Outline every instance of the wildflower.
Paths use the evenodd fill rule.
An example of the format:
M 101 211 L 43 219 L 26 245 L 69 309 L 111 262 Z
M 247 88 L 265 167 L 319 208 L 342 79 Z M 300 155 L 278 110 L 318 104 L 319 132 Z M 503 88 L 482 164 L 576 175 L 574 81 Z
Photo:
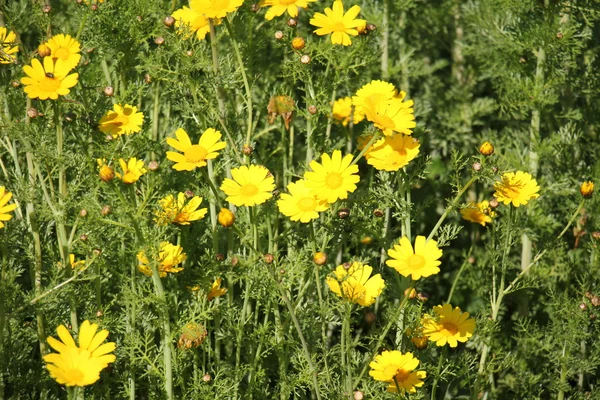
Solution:
M 64 325 L 60 325 L 56 330 L 60 341 L 51 336 L 47 338 L 48 344 L 59 353 L 51 353 L 42 357 L 50 374 L 58 383 L 68 386 L 85 386 L 90 385 L 98 381 L 100 372 L 116 359 L 115 354 L 108 354 L 115 350 L 116 346 L 114 342 L 103 343 L 109 333 L 106 329 L 97 332 L 98 325 L 85 320 L 80 326 L 78 338 L 79 346 L 77 346 L 73 338 Z
M 204 326 L 195 322 L 191 322 L 184 325 L 180 337 L 178 341 L 178 347 L 181 349 L 189 349 L 193 347 L 197 347 L 201 345 L 205 339 L 208 333 Z
M 507 205 L 511 203 L 516 207 L 527 204 L 529 200 L 534 199 L 539 197 L 539 187 L 535 179 L 528 173 L 520 171 L 503 173 L 501 181 L 494 184 L 494 188 L 496 191 L 494 194 L 498 201 Z
M 277 115 L 281 115 L 285 125 L 286 129 L 290 130 L 290 124 L 295 108 L 295 102 L 291 97 L 284 95 L 275 96 L 270 99 L 267 106 L 268 116 L 268 120 L 269 124 L 273 124 L 275 119 Z
M 586 181 L 582 183 L 580 187 L 580 191 L 581 195 L 585 198 L 591 198 L 592 195 L 594 191 L 594 182 L 592 181 Z
M 335 277 L 327 277 L 327 284 L 332 291 L 339 296 L 365 307 L 373 304 L 382 291 L 386 284 L 379 273 L 371 277 L 373 269 L 371 266 L 354 261 L 347 270 L 343 265 L 339 265 L 334 272 Z
M 369 150 L 365 156 L 367 163 L 373 166 L 378 170 L 393 171 L 397 171 L 405 166 L 419 154 L 419 148 L 420 146 L 419 141 L 411 137 L 399 134 L 385 137 L 377 141 Z
M 440 270 L 439 265 L 442 263 L 438 260 L 442 255 L 442 250 L 439 249 L 435 240 L 426 241 L 425 236 L 417 236 L 415 243 L 414 250 L 408 238 L 405 236 L 400 239 L 399 244 L 394 245 L 393 249 L 389 249 L 387 253 L 392 259 L 386 261 L 386 265 L 395 269 L 403 276 L 407 277 L 410 276 L 412 280 L 417 280 L 423 277 L 427 277 L 438 273 Z
M 0 64 L 10 64 L 16 62 L 16 54 L 19 50 L 18 46 L 13 46 L 16 39 L 16 35 L 13 31 L 9 31 L 4 27 L 0 25 Z
M 490 207 L 490 203 L 486 200 L 479 203 L 469 203 L 468 206 L 460 210 L 460 215 L 461 213 L 463 219 L 472 222 L 477 223 L 483 226 L 487 223 L 491 223 L 496 214 Z
M 46 45 L 51 50 L 50 57 L 56 60 L 57 59 L 63 60 L 64 64 L 70 69 L 76 68 L 81 58 L 80 51 L 80 44 L 76 39 L 71 37 L 70 35 L 58 34 L 49 39 Z
M 41 100 L 51 99 L 56 100 L 59 95 L 64 96 L 70 93 L 70 89 L 78 83 L 78 73 L 69 74 L 70 68 L 59 58 L 55 63 L 51 57 L 43 57 L 43 66 L 38 59 L 32 59 L 31 64 L 23 67 L 26 77 L 21 78 L 21 83 L 25 85 L 24 90 L 28 97 L 33 99 L 38 98 Z
M 100 179 L 104 182 L 108 182 L 112 180 L 115 176 L 115 174 L 114 169 L 110 166 L 106 164 L 106 160 L 104 159 L 97 159 L 97 161 L 99 169 L 99 175 Z
M 365 116 L 363 109 L 368 102 L 377 102 L 381 100 L 390 101 L 397 95 L 396 87 L 391 83 L 379 80 L 372 80 L 372 81 L 362 86 L 352 98 L 352 102 L 355 108 L 354 115 L 355 122 L 363 120 Z
M 206 129 L 202 134 L 197 144 L 192 144 L 190 138 L 184 129 L 180 128 L 175 131 L 177 139 L 171 138 L 166 139 L 168 145 L 184 154 L 171 151 L 166 152 L 167 158 L 175 163 L 172 168 L 178 171 L 192 171 L 198 167 L 203 167 L 207 165 L 207 160 L 214 159 L 219 155 L 219 150 L 226 148 L 226 143 L 221 141 L 221 133 L 213 128 Z
M 462 313 L 459 307 L 452 308 L 451 304 L 445 304 L 433 307 L 434 316 L 427 314 L 422 318 L 423 334 L 429 338 L 429 340 L 435 342 L 437 346 L 443 346 L 447 344 L 451 347 L 457 347 L 458 342 L 466 342 L 472 335 L 475 329 L 476 322 L 473 318 L 469 318 L 470 314 L 467 312 Z
M 173 223 L 181 225 L 189 225 L 190 222 L 203 219 L 207 212 L 207 208 L 198 209 L 203 199 L 199 196 L 193 196 L 186 205 L 185 203 L 187 198 L 184 192 L 179 192 L 176 201 L 174 195 L 169 195 L 159 200 L 161 208 L 156 214 L 156 222 L 160 225 L 166 225 L 170 223 Z
M 357 36 L 358 34 L 357 28 L 363 25 L 367 21 L 360 19 L 355 19 L 360 11 L 360 7 L 356 5 L 352 7 L 345 13 L 342 0 L 335 0 L 333 4 L 333 8 L 325 8 L 325 14 L 319 13 L 315 13 L 313 17 L 310 21 L 310 24 L 319 28 L 314 31 L 317 35 L 321 36 L 331 34 L 331 40 L 333 44 L 340 44 L 346 46 L 351 45 L 350 35 Z
M 305 172 L 304 177 L 307 181 L 305 185 L 311 189 L 318 199 L 325 200 L 329 203 L 333 203 L 339 199 L 347 199 L 348 193 L 354 192 L 360 179 L 358 175 L 358 165 L 350 165 L 353 157 L 349 154 L 342 158 L 340 150 L 335 150 L 331 157 L 324 152 L 321 157 L 322 165 L 314 160 L 310 162 L 311 171 Z
M 75 255 L 71 252 L 69 255 L 69 263 L 68 265 L 74 270 L 85 267 L 85 260 L 80 260 L 76 261 L 75 259 Z M 60 269 L 64 268 L 61 262 L 58 262 L 56 266 Z
M 217 219 L 220 225 L 227 228 L 228 227 L 232 226 L 235 220 L 235 215 L 233 212 L 226 208 L 221 208 L 221 209 L 217 217 Z
M 127 163 L 123 159 L 119 159 L 119 163 L 123 174 L 119 173 L 116 173 L 116 177 L 122 180 L 123 183 L 130 184 L 135 183 L 141 176 L 147 172 L 146 168 L 144 168 L 144 160 L 138 160 L 134 157 L 129 159 Z
M 191 0 L 190 5 L 192 9 L 196 10 L 207 18 L 222 18 L 226 17 L 227 13 L 231 13 L 236 11 L 242 4 L 244 0 Z
M 322 265 L 326 264 L 327 260 L 327 254 L 323 252 L 316 252 L 313 257 L 313 262 L 318 265 Z
M 227 293 L 227 288 L 222 288 L 220 287 L 222 280 L 219 276 L 213 283 L 209 292 L 208 293 L 207 298 L 208 302 L 217 297 L 219 297 Z
M 390 136 L 395 132 L 410 135 L 412 132 L 411 128 L 416 127 L 415 118 L 413 112 L 413 101 L 411 100 L 404 102 L 405 93 L 401 91 L 400 96 L 387 101 L 382 99 L 376 100 L 368 100 L 362 109 L 369 121 L 374 123 L 375 127 L 381 130 L 386 136 Z
M 184 6 L 172 13 L 172 16 L 175 20 L 175 26 L 177 34 L 182 35 L 186 39 L 192 36 L 195 31 L 196 37 L 200 40 L 204 40 L 210 30 L 209 19 L 197 11 L 196 9 Z M 215 20 L 216 25 L 220 24 L 220 20 Z
M 397 350 L 385 351 L 375 357 L 373 361 L 369 364 L 370 368 L 369 374 L 373 379 L 384 382 L 389 383 L 388 392 L 404 392 L 415 393 L 417 388 L 423 386 L 424 382 L 422 381 L 426 376 L 426 371 L 415 371 L 419 364 L 419 360 L 414 357 L 411 352 L 403 353 Z
M 349 97 L 345 97 L 336 100 L 333 104 L 332 115 L 333 119 L 341 122 L 343 126 L 347 126 L 352 118 L 354 124 L 358 123 L 364 119 L 364 115 L 357 116 L 356 114 L 353 115 L 352 103 L 352 99 Z
M 291 221 L 299 221 L 303 223 L 307 223 L 314 219 L 319 218 L 319 212 L 327 210 L 328 205 L 325 201 L 319 200 L 307 185 L 305 180 L 301 180 L 287 184 L 288 193 L 281 194 L 280 198 L 277 202 L 278 207 L 280 212 L 286 216 L 290 217 Z
M 123 134 L 130 135 L 140 131 L 144 120 L 144 114 L 138 111 L 137 107 L 127 104 L 123 106 L 114 103 L 113 109 L 106 112 L 99 122 L 99 129 L 103 132 L 117 137 Z
M 263 0 L 260 5 L 263 7 L 270 7 L 265 16 L 266 20 L 271 20 L 275 17 L 283 15 L 287 11 L 290 17 L 295 18 L 298 16 L 298 8 L 306 9 L 309 3 L 315 2 L 317 0 Z
M 186 260 L 186 255 L 183 251 L 182 246 L 174 245 L 168 242 L 161 242 L 158 257 L 155 261 L 158 264 L 157 269 L 160 277 L 163 278 L 169 273 L 176 273 L 184 269 L 181 267 L 175 267 Z M 149 259 L 147 257 L 144 251 L 141 251 L 136 255 L 139 262 L 138 269 L 147 276 L 152 276 L 152 270 Z
M 480 146 L 479 150 L 480 154 L 484 155 L 485 156 L 489 156 L 493 154 L 494 152 L 494 148 L 492 144 L 486 141 Z
M 13 196 L 11 192 L 6 191 L 5 186 L 0 186 L 0 229 L 5 226 L 4 221 L 8 221 L 13 218 L 9 213 L 17 208 L 17 204 L 13 204 L 7 205 L 7 203 L 11 200 L 12 196 Z
M 258 205 L 263 203 L 273 196 L 271 192 L 275 189 L 274 178 L 266 167 L 254 165 L 242 166 L 231 171 L 233 179 L 226 178 L 220 188 L 228 196 L 226 200 L 237 206 L 245 205 L 250 206 Z
M 292 40 L 291 45 L 294 50 L 299 50 L 297 51 L 304 49 L 306 43 L 304 39 L 300 37 L 294 37 Z

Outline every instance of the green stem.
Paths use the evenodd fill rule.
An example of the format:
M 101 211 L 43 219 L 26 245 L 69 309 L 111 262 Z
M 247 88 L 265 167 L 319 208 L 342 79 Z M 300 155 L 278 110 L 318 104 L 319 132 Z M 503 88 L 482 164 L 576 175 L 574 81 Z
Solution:
M 213 253 L 216 254 L 218 253 L 218 243 L 217 220 L 217 216 L 216 207 L 215 203 L 220 207 L 220 203 L 219 194 L 214 184 L 214 172 L 212 162 L 212 160 L 208 160 L 207 165 L 207 170 L 201 169 L 215 197 L 215 202 L 211 202 L 209 202 L 210 217 L 211 221 L 212 237 L 212 241 Z
M 383 8 L 382 27 L 381 50 L 381 63 L 382 79 L 386 80 L 389 79 L 389 7 L 389 0 L 383 0 Z
M 0 354 L 4 354 L 4 339 L 5 323 L 6 319 L 5 310 L 6 299 L 5 296 L 7 281 L 6 271 L 7 265 L 7 247 L 5 237 L 5 235 L 1 235 L 0 241 L 1 239 L 0 247 L 1 251 L 0 270 Z M 4 399 L 4 371 L 5 357 L 0 358 L 0 399 Z
M 156 263 L 152 263 L 152 276 L 157 296 L 160 302 L 160 311 L 163 329 L 163 345 L 164 367 L 165 390 L 167 399 L 171 400 L 174 398 L 173 393 L 172 354 L 171 333 L 169 311 L 166 297 L 164 289 L 157 267 Z
M 352 306 L 349 302 L 344 305 L 345 310 L 342 321 L 343 322 L 342 331 L 342 344 L 341 348 L 342 356 L 346 355 L 345 363 L 346 365 L 346 390 L 347 390 L 349 399 L 352 400 L 353 396 L 353 389 L 352 385 L 353 381 L 352 376 L 351 354 L 352 352 L 350 327 L 350 323 Z
M 436 396 L 436 392 L 439 381 L 439 379 L 443 362 L 445 360 L 447 352 L 447 346 L 444 346 L 440 355 L 436 371 L 436 373 L 432 387 L 431 394 L 431 400 L 435 400 Z
M 464 269 L 468 264 L 468 260 L 471 254 L 473 249 L 473 245 L 471 245 L 471 246 L 466 257 L 464 262 L 462 264 L 454 280 L 446 302 L 446 304 L 450 304 L 451 302 L 452 297 L 458 282 Z
M 354 165 L 355 164 L 359 161 L 375 142 L 379 139 L 381 135 L 381 131 L 377 131 L 361 151 L 354 159 L 351 163 L 350 165 Z
M 467 189 L 477 180 L 477 176 L 473 176 L 459 191 L 448 207 L 447 207 L 427 238 L 427 241 L 431 240 L 441 226 L 443 222 L 447 217 L 452 210 L 458 205 L 458 202 Z
M 159 129 L 159 124 L 160 102 L 160 85 L 157 83 L 155 86 L 155 91 L 153 101 L 152 136 L 152 140 L 154 144 L 158 143 Z M 151 160 L 157 160 L 157 154 L 153 151 L 150 155 Z

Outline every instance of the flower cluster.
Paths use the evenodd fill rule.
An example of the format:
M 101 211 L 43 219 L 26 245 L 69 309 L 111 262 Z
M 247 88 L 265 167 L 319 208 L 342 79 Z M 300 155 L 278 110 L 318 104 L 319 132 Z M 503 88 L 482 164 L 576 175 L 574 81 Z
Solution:
M 203 219 L 207 212 L 206 208 L 197 209 L 203 201 L 202 197 L 194 196 L 186 203 L 187 198 L 185 193 L 179 192 L 176 200 L 173 195 L 169 195 L 159 200 L 160 210 L 156 212 L 156 221 L 158 225 L 167 225 L 171 223 L 182 225 L 188 225 L 193 221 Z
M 340 297 L 344 298 L 353 303 L 356 303 L 364 307 L 372 305 L 380 294 L 385 286 L 385 282 L 379 274 L 371 276 L 373 269 L 371 266 L 355 261 L 355 262 L 338 266 L 334 272 L 335 277 L 327 277 L 327 284 L 332 292 Z
M 151 262 L 157 263 L 157 270 L 160 277 L 165 277 L 169 273 L 176 273 L 182 271 L 183 267 L 176 267 L 186 260 L 186 255 L 183 251 L 182 246 L 174 245 L 168 242 L 161 242 L 158 257 Z M 136 255 L 139 262 L 138 269 L 147 276 L 152 276 L 153 274 L 152 265 L 145 252 L 141 251 Z
M 173 12 L 172 16 L 175 20 L 176 32 L 181 35 L 186 39 L 190 38 L 194 33 L 199 40 L 204 40 L 206 36 L 210 31 L 210 24 L 217 25 L 221 23 L 220 19 L 225 18 L 227 14 L 235 12 L 242 4 L 244 0 L 190 0 L 190 7 L 185 6 Z

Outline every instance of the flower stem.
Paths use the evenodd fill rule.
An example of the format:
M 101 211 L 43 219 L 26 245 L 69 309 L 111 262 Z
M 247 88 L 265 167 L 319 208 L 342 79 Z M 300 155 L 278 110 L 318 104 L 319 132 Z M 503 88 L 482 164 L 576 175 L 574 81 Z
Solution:
M 381 135 L 380 131 L 377 132 L 377 133 L 373 135 L 373 136 L 361 151 L 354 159 L 351 163 L 350 166 L 355 164 L 359 161 L 375 142 L 379 139 Z
M 353 393 L 352 378 L 351 353 L 351 337 L 350 330 L 351 308 L 352 307 L 350 303 L 346 302 L 344 305 L 344 314 L 342 317 L 342 344 L 341 349 L 342 355 L 342 359 L 344 362 L 344 354 L 346 355 L 345 359 L 347 379 L 346 380 L 346 388 L 350 400 L 353 398 L 352 391 Z
M 171 400 L 174 398 L 173 394 L 172 377 L 172 356 L 171 335 L 169 311 L 167 301 L 161 279 L 157 267 L 156 263 L 152 263 L 152 276 L 157 296 L 160 302 L 160 313 L 162 318 L 163 332 L 163 345 L 164 367 L 165 388 L 167 400 Z
M 441 226 L 443 222 L 447 217 L 452 210 L 457 206 L 459 200 L 467 189 L 477 180 L 477 176 L 473 176 L 459 191 L 448 207 L 447 207 L 427 238 L 427 241 L 431 240 Z
M 432 386 L 431 395 L 431 400 L 435 400 L 436 396 L 437 386 L 438 386 L 441 369 L 443 362 L 446 358 L 447 350 L 447 346 L 444 346 L 440 355 L 436 371 L 436 375 Z
M 464 269 L 468 264 L 468 260 L 472 252 L 473 248 L 473 244 L 471 244 L 471 246 L 465 259 L 465 260 L 461 266 L 454 280 L 446 302 L 446 304 L 450 304 L 453 294 L 459 280 Z

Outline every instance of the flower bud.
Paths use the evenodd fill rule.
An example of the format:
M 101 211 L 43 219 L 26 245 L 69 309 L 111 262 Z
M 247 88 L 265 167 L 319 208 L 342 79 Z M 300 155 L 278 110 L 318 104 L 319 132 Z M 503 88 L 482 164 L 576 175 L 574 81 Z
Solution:
M 488 203 L 490 208 L 494 209 L 498 207 L 499 205 L 499 204 L 498 200 L 494 197 Z
M 98 257 L 102 254 L 102 250 L 98 248 L 94 248 L 92 252 L 94 256 Z
M 418 336 L 420 337 L 415 337 L 411 338 L 411 341 L 416 348 L 420 350 L 427 348 L 428 338 L 424 336 Z
M 429 299 L 429 295 L 427 293 L 423 292 L 418 292 L 417 295 L 417 299 L 420 301 L 425 302 Z
M 295 37 L 294 39 L 293 37 L 291 44 L 293 49 L 296 50 L 300 50 L 304 49 L 305 45 L 305 41 L 303 38 L 299 37 Z
M 366 245 L 372 244 L 373 238 L 369 236 L 365 236 L 360 239 L 360 243 Z
M 362 391 L 361 391 L 358 390 L 353 393 L 353 399 L 356 400 L 362 400 L 364 399 L 364 395 Z
M 581 309 L 579 310 L 586 311 L 588 309 L 587 305 L 584 303 L 580 303 L 579 308 Z
M 158 161 L 153 160 L 148 163 L 148 170 L 153 171 L 157 171 L 159 169 L 159 165 Z
M 367 25 L 367 30 L 368 28 L 369 32 L 371 32 L 375 31 L 377 29 L 376 25 L 375 25 L 371 23 L 368 24 Z
M 249 145 L 248 144 L 244 144 L 242 148 L 242 153 L 247 156 L 251 155 L 253 152 L 253 148 Z
M 99 318 L 103 316 L 103 312 L 102 310 L 98 310 L 96 313 L 96 316 Z
M 184 193 L 186 197 L 186 198 L 190 199 L 194 197 L 194 192 L 188 189 Z
M 92 4 L 90 8 L 93 11 L 97 11 L 98 9 L 98 5 L 96 4 Z
M 303 55 L 300 60 L 301 62 L 301 63 L 305 64 L 309 64 L 311 60 L 310 56 L 306 55 Z
M 280 40 L 282 39 L 284 35 L 282 31 L 276 31 L 274 35 L 274 36 L 276 40 Z
M 350 210 L 347 208 L 342 208 L 338 210 L 337 214 L 339 219 L 347 219 L 350 215 Z
M 235 256 L 234 255 L 231 259 L 231 265 L 235 267 L 239 262 L 239 258 Z
M 472 164 L 472 169 L 477 172 L 481 170 L 482 166 L 481 163 L 477 162 L 476 162 Z
M 215 256 L 215 259 L 220 262 L 224 261 L 225 259 L 225 255 L 221 253 L 217 253 Z
M 167 16 L 163 21 L 164 25 L 168 27 L 172 27 L 174 25 L 175 21 L 174 17 L 170 16 Z
M 373 215 L 378 218 L 383 217 L 384 213 L 384 211 L 380 209 L 376 209 L 373 211 Z
M 250 8 L 250 11 L 254 13 L 257 13 L 259 11 L 260 7 L 259 3 L 253 3 Z
M 592 238 L 596 239 L 600 239 L 600 231 L 595 231 L 591 233 L 592 237 Z
M 83 218 L 87 217 L 88 213 L 86 209 L 81 209 L 79 213 L 79 215 L 82 219 Z
M 165 41 L 164 37 L 157 37 L 156 39 L 155 37 L 155 41 L 154 39 L 155 44 L 159 46 L 164 44 L 165 42 Z
M 226 208 L 221 208 L 221 209 L 218 215 L 218 221 L 220 225 L 227 228 L 232 226 L 235 220 L 235 216 L 233 212 Z
M 591 298 L 591 302 L 594 307 L 596 307 L 600 306 L 600 297 L 596 295 L 595 295 Z
M 316 252 L 313 257 L 313 262 L 318 265 L 325 265 L 327 261 L 327 257 L 326 253 L 322 252 Z
M 274 260 L 274 256 L 272 254 L 268 253 L 264 255 L 263 258 L 266 264 L 272 264 Z
M 562 32 L 558 32 L 557 34 L 556 32 L 556 36 L 558 39 L 562 39 L 564 36 Z
M 308 112 L 312 115 L 316 114 L 317 112 L 318 111 L 316 106 L 314 105 L 309 105 L 308 110 Z
M 111 209 L 110 206 L 106 205 L 102 207 L 101 211 L 101 215 L 104 216 L 105 216 L 111 213 Z
M 368 311 L 367 313 L 366 311 L 364 318 L 365 318 L 365 322 L 370 325 L 374 323 L 377 319 L 377 315 L 373 312 L 372 311 Z
M 45 5 L 42 7 L 42 11 L 47 14 L 51 12 L 52 8 L 50 5 Z
M 519 58 L 519 62 L 522 64 L 524 64 L 528 61 L 527 60 L 526 58 L 522 56 L 522 57 Z
M 212 379 L 211 375 L 207 374 L 205 374 L 202 379 L 205 383 L 209 383 Z
M 43 58 L 43 57 L 50 56 L 51 54 L 51 49 L 45 44 L 43 43 L 38 46 L 38 55 Z
M 144 81 L 146 84 L 150 84 L 152 82 L 152 78 L 151 75 L 150 75 L 146 73 L 144 76 Z
M 352 263 L 348 262 L 344 263 L 342 265 L 345 270 L 349 270 L 352 265 Z
M 296 27 L 298 22 L 297 21 L 296 19 L 292 18 L 291 18 L 287 21 L 287 25 L 290 27 Z
M 12 87 L 15 88 L 15 89 L 20 87 L 20 82 L 16 80 L 15 80 L 11 82 Z
M 88 235 L 86 234 L 81 234 L 79 240 L 80 238 L 80 241 L 84 242 L 88 240 Z
M 472 265 L 475 264 L 476 260 L 477 259 L 473 256 L 469 256 L 467 260 L 468 263 Z
M 110 86 L 106 86 L 103 91 L 106 96 L 111 97 L 114 95 L 114 88 Z
M 417 294 L 417 292 L 415 288 L 408 288 L 404 290 L 404 296 L 410 298 L 408 299 L 412 299 L 416 298 Z
M 498 172 L 498 168 L 497 166 L 493 166 L 491 169 L 494 174 L 496 174 Z
M 99 175 L 100 179 L 104 182 L 110 182 L 115 176 L 114 169 L 111 167 L 105 164 L 104 164 L 100 167 L 99 171 Z
M 76 114 L 72 112 L 69 112 L 65 114 L 65 121 L 71 123 L 76 120 Z
M 489 156 L 493 154 L 494 152 L 494 148 L 492 144 L 486 141 L 482 144 L 481 145 L 479 149 L 480 154 L 484 155 L 485 156 Z
M 590 181 L 586 181 L 582 183 L 580 187 L 580 191 L 581 195 L 585 198 L 590 198 L 592 195 L 594 191 L 594 182 Z
M 283 275 L 284 273 L 285 275 L 286 270 L 282 268 L 279 270 L 279 273 Z
M 39 116 L 39 113 L 37 109 L 32 107 L 27 110 L 27 116 L 30 118 L 35 118 Z

